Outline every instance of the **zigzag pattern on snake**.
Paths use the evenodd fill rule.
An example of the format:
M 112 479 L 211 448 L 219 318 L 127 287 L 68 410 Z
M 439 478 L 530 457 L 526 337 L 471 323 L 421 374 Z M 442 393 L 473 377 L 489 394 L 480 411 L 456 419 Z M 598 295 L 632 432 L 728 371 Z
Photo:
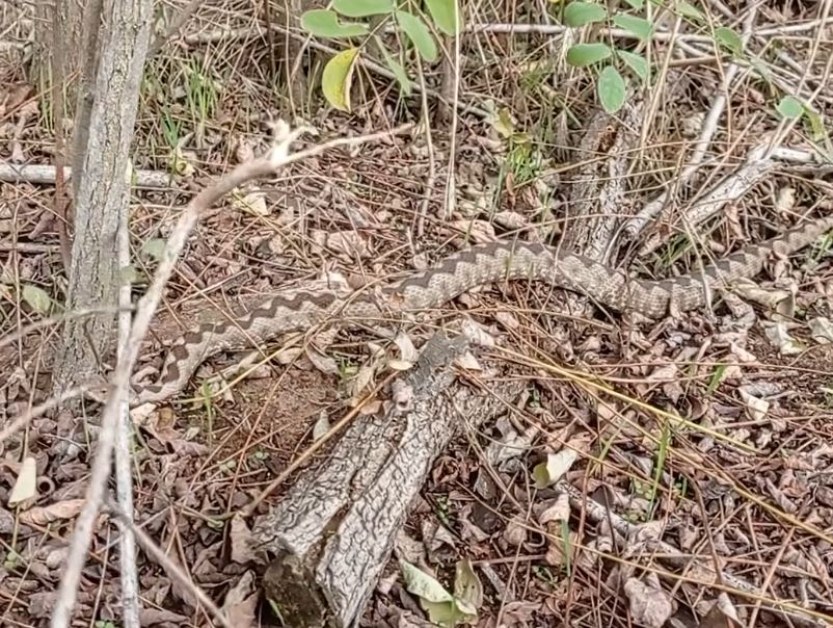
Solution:
M 585 295 L 601 305 L 619 312 L 634 311 L 655 320 L 671 313 L 695 309 L 706 304 L 709 292 L 739 279 L 756 276 L 771 255 L 786 256 L 805 247 L 833 228 L 833 216 L 828 216 L 794 229 L 761 244 L 748 246 L 718 261 L 700 273 L 655 281 L 635 279 L 622 272 L 574 254 L 565 254 L 547 245 L 521 242 L 499 242 L 479 245 L 449 256 L 431 268 L 411 275 L 374 293 L 370 292 L 345 300 L 333 292 L 301 292 L 289 297 L 276 295 L 238 320 L 204 324 L 180 337 L 172 346 L 167 356 L 158 382 L 140 389 L 135 398 L 138 403 L 158 403 L 182 391 L 200 364 L 209 357 L 220 352 L 250 349 L 281 334 L 305 330 L 330 320 L 346 326 L 400 313 L 413 313 L 438 307 L 475 287 L 510 280 L 538 281 Z

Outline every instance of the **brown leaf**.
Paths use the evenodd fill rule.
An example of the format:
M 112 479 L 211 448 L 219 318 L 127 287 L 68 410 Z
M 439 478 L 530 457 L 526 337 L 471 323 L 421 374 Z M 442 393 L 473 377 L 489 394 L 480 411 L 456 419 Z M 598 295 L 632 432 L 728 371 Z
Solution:
M 253 549 L 252 534 L 243 518 L 236 514 L 232 519 L 230 532 L 231 548 L 231 558 L 235 563 L 244 564 L 251 562 L 256 562 L 257 558 Z
M 258 599 L 258 593 L 254 586 L 254 572 L 248 571 L 241 578 L 233 588 L 227 594 L 222 609 L 226 615 L 230 624 L 236 628 L 246 628 L 256 625 L 256 611 Z
M 671 600 L 667 593 L 657 586 L 647 584 L 636 578 L 629 578 L 624 586 L 624 591 L 630 602 L 629 612 L 636 624 L 650 628 L 660 628 L 672 614 L 673 610 Z
M 158 626 L 165 623 L 176 625 L 184 625 L 187 621 L 188 617 L 163 609 L 141 608 L 139 614 L 140 626 Z
M 75 518 L 80 512 L 83 507 L 85 499 L 73 499 L 61 501 L 44 507 L 34 507 L 20 513 L 20 521 L 28 525 L 35 525 L 44 526 L 55 521 Z
M 740 628 L 741 624 L 726 612 L 735 613 L 728 600 L 724 597 L 722 604 L 720 599 L 714 604 L 709 612 L 705 615 L 698 628 Z M 725 596 L 725 594 L 720 595 Z

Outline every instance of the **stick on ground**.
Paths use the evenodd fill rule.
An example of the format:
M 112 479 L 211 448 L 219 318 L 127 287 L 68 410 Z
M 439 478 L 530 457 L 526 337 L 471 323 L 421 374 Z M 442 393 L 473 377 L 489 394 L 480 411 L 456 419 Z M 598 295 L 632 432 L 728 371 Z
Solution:
M 379 416 L 358 419 L 337 444 L 322 467 L 306 469 L 273 511 L 256 521 L 255 537 L 273 559 L 262 580 L 267 597 L 276 605 L 288 626 L 348 627 L 361 616 L 383 570 L 412 501 L 421 488 L 432 465 L 462 423 L 480 424 L 506 410 L 506 401 L 521 390 L 518 382 L 508 383 L 492 395 L 470 386 L 455 384 L 452 361 L 464 351 L 466 343 L 461 337 L 450 341 L 438 334 L 427 343 L 415 368 L 404 382 L 410 406 L 406 409 L 394 404 Z

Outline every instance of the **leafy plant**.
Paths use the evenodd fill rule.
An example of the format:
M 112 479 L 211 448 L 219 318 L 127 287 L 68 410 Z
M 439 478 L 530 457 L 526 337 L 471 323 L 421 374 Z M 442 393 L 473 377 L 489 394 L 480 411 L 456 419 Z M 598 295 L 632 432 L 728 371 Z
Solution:
M 644 83 L 650 79 L 650 68 L 645 56 L 600 42 L 595 42 L 575 44 L 569 48 L 566 54 L 566 62 L 575 67 L 597 69 L 596 89 L 600 104 L 607 113 L 616 113 L 624 105 L 627 93 L 627 80 L 622 70 L 628 70 Z M 654 26 L 650 21 L 640 16 L 625 12 L 618 12 L 611 15 L 606 7 L 596 3 L 576 0 L 565 7 L 562 18 L 565 25 L 576 28 L 607 22 L 628 32 L 643 41 L 649 40 L 653 36 Z M 628 0 L 628 4 L 635 10 L 642 9 L 644 2 L 640 0 Z
M 380 52 L 383 61 L 395 76 L 403 94 L 410 95 L 412 87 L 411 81 L 405 68 L 405 45 L 395 51 L 389 50 L 378 33 L 384 28 L 391 27 L 399 36 L 400 41 L 406 40 L 425 62 L 435 62 L 439 55 L 437 42 L 432 34 L 430 24 L 445 35 L 456 36 L 462 28 L 462 18 L 457 0 L 425 0 L 425 12 L 407 0 L 333 0 L 331 8 L 306 11 L 301 18 L 301 26 L 311 35 L 327 39 L 360 40 L 358 44 L 336 54 L 327 63 L 322 74 L 321 85 L 325 97 L 333 108 L 349 112 L 351 108 L 349 96 L 355 64 L 360 59 L 363 48 L 370 44 Z M 367 22 L 351 21 L 362 19 Z
M 625 103 L 630 74 L 643 83 L 649 83 L 651 75 L 649 62 L 642 54 L 621 48 L 604 41 L 574 44 L 566 52 L 566 62 L 575 67 L 595 70 L 597 96 L 602 107 L 608 113 L 617 113 Z M 601 3 L 582 0 L 574 0 L 564 8 L 561 18 L 565 25 L 573 28 L 588 27 L 604 23 L 613 28 L 621 29 L 644 44 L 653 38 L 656 26 L 648 19 L 638 13 L 644 9 L 645 0 L 625 0 L 630 9 L 610 10 Z M 743 45 L 741 37 L 733 30 L 727 27 L 718 27 L 711 33 L 717 45 L 737 56 L 742 55 Z M 671 6 L 666 7 L 690 23 L 700 26 L 707 24 L 702 13 L 694 6 L 684 0 L 671 0 Z M 663 6 L 669 4 L 664 0 L 649 0 L 654 4 Z

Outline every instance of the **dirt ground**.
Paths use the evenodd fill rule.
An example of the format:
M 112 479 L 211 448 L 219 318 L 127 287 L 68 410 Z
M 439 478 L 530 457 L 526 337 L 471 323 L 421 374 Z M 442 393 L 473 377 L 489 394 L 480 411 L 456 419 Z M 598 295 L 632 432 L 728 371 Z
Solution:
M 437 329 L 473 325 L 488 339 L 476 358 L 501 364 L 503 378 L 523 381 L 524 394 L 506 399 L 507 414 L 459 435 L 434 463 L 360 624 L 366 626 L 430 626 L 424 598 L 407 587 L 395 558 L 408 557 L 453 593 L 463 563 L 477 582 L 475 626 L 820 626 L 833 624 L 833 236 L 784 259 L 772 259 L 736 300 L 655 321 L 614 313 L 567 292 L 523 281 L 481 288 L 392 329 L 418 348 Z M 677 177 L 695 141 L 682 122 L 702 118 L 718 85 L 714 66 L 679 63 L 667 81 L 682 91 L 662 98 L 647 129 L 627 127 L 627 115 L 647 115 L 649 99 L 634 102 L 631 113 L 604 117 L 601 132 L 589 88 L 572 78 L 562 86 L 575 115 L 555 116 L 550 85 L 532 81 L 528 65 L 540 48 L 488 32 L 481 41 L 494 59 L 463 77 L 465 101 L 482 109 L 490 97 L 515 115 L 516 134 L 507 139 L 496 119 L 457 109 L 460 123 L 454 138 L 438 123 L 355 150 L 341 148 L 299 163 L 226 199 L 193 233 L 145 344 L 138 372 L 151 381 L 159 372 L 167 345 L 202 316 L 243 311 L 276 291 L 341 277 L 354 289 L 419 270 L 472 243 L 516 237 L 593 249 L 575 214 L 622 222 Z M 404 346 L 369 329 L 343 331 L 325 348 L 275 338 L 243 378 L 226 372 L 227 389 L 210 398 L 205 380 L 238 363 L 242 354 L 223 354 L 207 360 L 184 394 L 143 419 L 132 445 L 135 523 L 189 579 L 182 584 L 150 553 L 138 552 L 142 626 L 207 626 L 211 616 L 193 595 L 197 587 L 244 626 L 281 625 L 255 585 L 265 566 L 239 560 L 234 548 L 249 528 L 233 528 L 229 518 L 252 501 L 334 424 L 362 404 L 355 421 L 383 412 L 392 387 L 370 390 L 395 372 Z M 180 38 L 151 61 L 132 154 L 136 169 L 165 172 L 174 155 L 186 172 L 169 189 L 135 189 L 131 201 L 131 248 L 136 276 L 146 279 L 157 266 L 149 244 L 166 237 L 186 201 L 241 160 L 267 148 L 269 117 L 286 111 L 272 78 L 267 37 L 255 29 L 241 37 L 232 27 L 251 23 L 245 7 L 202 8 Z M 1 625 L 47 626 L 87 480 L 101 406 L 89 401 L 78 412 L 41 415 L 0 442 Z M 646 278 L 682 275 L 709 260 L 833 210 L 833 180 L 828 170 L 773 172 L 691 234 L 681 221 L 690 200 L 743 163 L 764 128 L 758 86 L 749 79 L 731 93 L 732 126 L 710 143 L 710 161 L 674 200 L 675 210 L 641 241 L 613 252 L 608 261 Z M 0 315 L 0 413 L 2 428 L 50 396 L 50 371 L 61 328 L 54 320 L 66 286 L 51 186 L 22 181 L 0 187 Z M 0 104 L 0 161 L 51 164 L 55 145 L 21 66 L 8 65 Z M 388 80 L 367 72 L 352 116 L 326 108 L 317 100 L 299 115 L 326 138 L 365 133 L 420 118 L 419 98 L 399 102 Z M 78 625 L 119 626 L 121 605 L 117 528 L 102 514 L 79 591 Z M 815 20 L 814 8 L 770 7 L 762 13 L 761 26 Z M 186 89 L 197 75 L 214 87 L 209 115 L 195 118 Z M 36 460 L 36 496 L 17 506 L 8 504 L 28 457 Z M 444 196 L 451 156 L 456 205 L 449 216 Z M 239 36 L 200 39 L 219 21 Z M 637 249 L 657 233 L 666 243 L 647 255 Z M 284 485 L 266 497 L 259 513 L 280 502 Z M 818 100 L 830 115 L 833 81 Z M 830 55 L 831 25 L 823 22 L 821 41 Z M 806 40 L 795 37 L 793 55 L 806 58 Z M 325 450 L 312 455 L 306 465 L 327 465 Z M 178 147 L 168 144 L 172 119 L 180 133 Z M 609 216 L 610 198 L 621 216 Z

